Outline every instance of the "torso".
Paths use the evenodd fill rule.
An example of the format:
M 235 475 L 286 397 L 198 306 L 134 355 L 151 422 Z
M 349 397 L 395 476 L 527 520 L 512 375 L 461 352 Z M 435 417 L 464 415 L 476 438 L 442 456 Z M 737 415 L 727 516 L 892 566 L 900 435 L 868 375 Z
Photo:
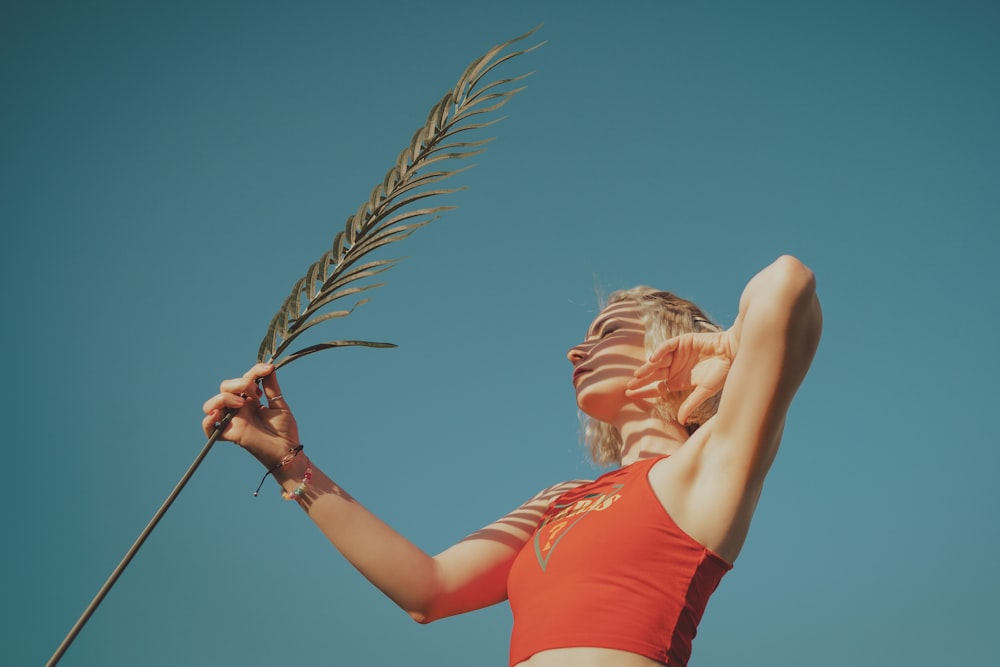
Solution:
M 512 656 L 521 660 L 515 665 L 535 667 L 646 667 L 665 664 L 672 659 L 683 665 L 706 599 L 729 566 L 699 543 L 664 512 L 652 481 L 681 476 L 687 463 L 682 459 L 675 465 L 668 457 L 627 466 L 565 493 L 548 509 L 537 534 L 530 539 L 512 568 L 509 594 L 515 614 L 515 635 L 512 639 Z M 628 600 L 629 614 L 622 613 L 618 600 Z M 588 640 L 606 648 L 585 647 Z

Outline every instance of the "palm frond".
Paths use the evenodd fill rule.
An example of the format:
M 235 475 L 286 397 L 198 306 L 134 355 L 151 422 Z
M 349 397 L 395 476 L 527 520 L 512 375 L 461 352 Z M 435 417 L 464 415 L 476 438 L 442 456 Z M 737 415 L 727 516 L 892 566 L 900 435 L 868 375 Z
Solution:
M 421 169 L 450 160 L 467 158 L 480 153 L 487 140 L 469 142 L 450 140 L 457 134 L 490 126 L 500 119 L 472 123 L 470 119 L 495 111 L 521 90 L 503 87 L 527 76 L 498 80 L 481 86 L 484 77 L 499 65 L 541 45 L 502 55 L 506 48 L 534 33 L 537 29 L 493 48 L 469 66 L 453 88 L 431 110 L 426 125 L 415 133 L 408 147 L 400 153 L 396 163 L 335 238 L 331 249 L 324 253 L 296 283 L 280 309 L 273 317 L 258 352 L 258 361 L 270 361 L 278 367 L 317 351 L 347 346 L 389 347 L 393 344 L 358 340 L 337 340 L 311 345 L 281 357 L 289 345 L 303 332 L 323 322 L 348 316 L 368 299 L 361 299 L 352 308 L 320 314 L 320 310 L 338 300 L 378 287 L 382 284 L 363 282 L 391 268 L 397 260 L 377 259 L 357 264 L 366 254 L 405 238 L 452 207 L 439 205 L 414 210 L 407 207 L 427 199 L 453 193 L 455 189 L 426 189 L 433 185 L 470 167 L 420 174 Z M 49 660 L 47 667 L 56 665 L 190 479 L 233 417 L 234 412 L 228 409 L 217 423 L 204 447 Z
M 429 189 L 433 185 L 467 169 L 472 166 L 427 172 L 429 166 L 476 156 L 491 139 L 472 141 L 454 141 L 456 135 L 489 127 L 503 118 L 479 119 L 501 108 L 524 87 L 508 87 L 531 74 L 483 83 L 486 76 L 502 63 L 538 48 L 541 44 L 505 54 L 508 47 L 532 35 L 536 29 L 494 47 L 467 67 L 458 81 L 431 110 L 424 125 L 414 133 L 409 144 L 398 156 L 394 165 L 335 237 L 331 249 L 326 251 L 295 284 L 279 310 L 273 317 L 259 348 L 257 360 L 279 367 L 313 352 L 346 346 L 395 347 L 391 344 L 356 340 L 336 340 L 309 346 L 287 354 L 286 350 L 299 335 L 321 322 L 345 317 L 368 300 L 364 298 L 349 309 L 322 314 L 317 312 L 340 299 L 383 285 L 362 282 L 391 268 L 397 260 L 381 259 L 354 266 L 368 253 L 405 238 L 454 206 L 437 205 L 416 209 L 408 208 L 418 202 L 454 193 L 460 189 Z

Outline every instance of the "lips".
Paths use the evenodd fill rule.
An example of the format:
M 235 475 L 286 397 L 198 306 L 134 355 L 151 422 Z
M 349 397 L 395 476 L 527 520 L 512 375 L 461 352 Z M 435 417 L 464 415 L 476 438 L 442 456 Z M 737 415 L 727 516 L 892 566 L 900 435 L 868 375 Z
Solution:
M 581 375 L 590 371 L 591 370 L 583 367 L 579 367 L 574 370 L 572 377 L 572 382 L 575 384 L 577 380 Z

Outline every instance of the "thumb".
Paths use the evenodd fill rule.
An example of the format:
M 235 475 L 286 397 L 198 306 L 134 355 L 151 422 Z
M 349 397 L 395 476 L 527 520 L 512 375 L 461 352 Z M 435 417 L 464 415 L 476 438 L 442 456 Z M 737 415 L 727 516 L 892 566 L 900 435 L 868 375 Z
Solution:
M 715 393 L 713 390 L 699 386 L 694 388 L 685 400 L 681 404 L 678 410 L 678 419 L 681 424 L 685 425 L 688 419 L 695 410 Z

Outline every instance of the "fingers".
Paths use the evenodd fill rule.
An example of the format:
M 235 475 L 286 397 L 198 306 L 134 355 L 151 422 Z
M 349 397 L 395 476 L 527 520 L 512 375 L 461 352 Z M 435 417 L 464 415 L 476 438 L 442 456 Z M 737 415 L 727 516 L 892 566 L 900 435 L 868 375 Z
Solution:
M 681 334 L 681 335 L 673 337 L 665 341 L 658 346 L 649 357 L 649 363 L 661 363 L 675 352 L 685 337 L 689 337 L 693 334 Z
M 207 437 L 211 437 L 212 435 L 219 426 L 222 419 L 225 413 L 219 410 L 211 410 L 202 421 L 202 428 Z
M 271 372 L 262 379 L 262 383 L 264 395 L 267 399 L 268 403 L 268 407 L 276 409 L 288 409 L 288 405 L 283 396 L 277 378 L 276 373 Z
M 714 395 L 716 391 L 706 388 L 696 386 L 677 409 L 677 419 L 683 425 L 699 406 Z M 633 399 L 648 399 L 667 398 L 666 394 L 671 392 L 665 381 L 658 381 L 638 388 L 625 390 L 626 396 Z
M 270 364 L 256 364 L 239 378 L 225 380 L 220 384 L 219 393 L 206 401 L 203 405 L 203 412 L 207 415 L 202 421 L 203 429 L 207 435 L 211 436 L 227 411 L 237 411 L 249 405 L 260 407 L 259 401 L 264 392 L 257 385 L 257 381 L 262 378 L 273 377 L 274 366 Z M 272 395 L 281 394 L 279 390 Z M 277 387 L 275 379 L 273 386 Z
M 633 388 L 627 386 L 625 393 L 626 397 L 636 399 L 655 399 L 661 395 L 661 388 L 664 381 L 657 381 L 643 385 L 638 385 Z
M 270 364 L 257 364 L 239 378 L 224 380 L 220 385 L 220 394 L 225 395 L 233 395 L 254 401 L 258 401 L 264 393 L 257 383 L 262 379 L 273 375 L 274 367 Z M 242 404 L 233 406 L 230 398 L 225 407 L 242 407 Z
M 272 374 L 274 370 L 273 364 L 259 363 L 252 367 L 245 373 L 243 377 L 252 381 L 253 382 Z
M 219 385 L 220 396 L 237 397 L 245 399 L 257 400 L 261 394 L 261 390 L 252 379 L 244 377 L 225 380 Z M 231 397 L 226 405 L 228 407 L 240 407 L 232 405 Z
M 694 411 L 705 401 L 715 394 L 716 392 L 710 389 L 700 386 L 695 388 L 687 398 L 682 403 L 678 409 L 678 420 L 682 425 L 687 423 L 687 420 Z
M 257 400 L 248 396 L 243 396 L 228 392 L 224 392 L 212 397 L 205 402 L 203 406 L 203 411 L 207 414 L 213 411 L 221 411 L 228 408 L 237 410 L 241 408 L 249 402 Z
M 638 367 L 634 372 L 634 378 L 628 382 L 629 388 L 634 388 L 648 383 L 655 376 L 664 379 L 669 375 L 670 368 L 674 356 L 672 352 L 663 356 L 659 356 L 654 360 L 652 356 L 649 361 Z
M 209 438 L 214 432 L 227 413 L 231 415 L 235 411 L 256 400 L 243 397 L 238 395 L 225 393 L 214 396 L 204 403 L 203 411 L 206 415 L 202 421 L 202 429 Z M 226 420 L 227 426 L 228 431 L 228 420 Z
M 258 397 L 262 394 L 256 383 L 261 378 L 265 377 L 273 372 L 273 366 L 269 364 L 256 364 L 239 378 L 224 380 L 220 385 L 220 392 L 241 395 Z
M 672 352 L 662 351 L 662 346 L 651 356 L 649 361 L 638 367 L 634 372 L 634 377 L 627 382 L 625 394 L 630 398 L 647 398 L 654 399 L 660 396 L 662 391 L 668 391 L 667 387 L 671 374 L 671 365 L 674 356 Z
M 202 428 L 206 435 L 209 437 L 215 428 L 216 417 L 219 413 L 213 410 L 208 412 L 202 422 Z

